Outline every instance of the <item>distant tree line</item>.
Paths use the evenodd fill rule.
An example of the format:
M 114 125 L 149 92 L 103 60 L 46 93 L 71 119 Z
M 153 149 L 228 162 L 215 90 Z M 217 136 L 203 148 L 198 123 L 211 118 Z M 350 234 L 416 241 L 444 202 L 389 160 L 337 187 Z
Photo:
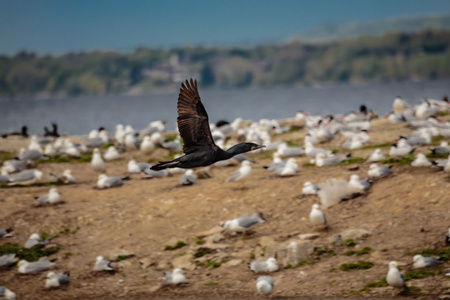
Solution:
M 0 96 L 15 96 L 34 95 L 38 93 L 71 95 L 86 94 L 120 93 L 130 91 L 151 91 L 152 89 L 178 86 L 180 81 L 188 77 L 196 77 L 201 81 L 203 86 L 228 87 L 260 87 L 278 85 L 314 84 L 320 82 L 391 81 L 409 79 L 429 79 L 450 76 L 450 31 L 436 30 L 425 30 L 414 34 L 398 33 L 391 33 L 378 37 L 362 37 L 355 39 L 318 44 L 297 41 L 281 45 L 262 45 L 248 48 L 196 47 L 187 46 L 169 49 L 156 49 L 141 47 L 130 53 L 121 53 L 109 51 L 98 51 L 78 53 L 68 53 L 60 56 L 40 55 L 24 51 L 11 56 L 0 55 Z

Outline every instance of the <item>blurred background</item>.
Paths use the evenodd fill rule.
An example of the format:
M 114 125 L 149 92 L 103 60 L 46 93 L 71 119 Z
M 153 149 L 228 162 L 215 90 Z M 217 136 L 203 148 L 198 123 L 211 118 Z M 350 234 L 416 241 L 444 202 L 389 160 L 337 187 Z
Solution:
M 152 120 L 166 120 L 168 129 L 175 129 L 177 96 L 181 81 L 192 77 L 199 81 L 200 93 L 212 123 L 222 119 L 231 121 L 237 117 L 249 119 L 293 117 L 300 110 L 316 113 L 344 113 L 358 109 L 361 103 L 383 115 L 391 110 L 394 97 L 399 95 L 411 103 L 418 103 L 424 98 L 442 99 L 448 93 L 450 85 L 450 0 L 307 1 L 295 0 L 274 1 L 267 0 L 189 1 L 174 0 L 160 1 L 83 1 L 7 1 L 0 2 L 0 132 L 9 132 L 27 124 L 31 134 L 42 133 L 44 127 L 55 121 L 60 125 L 60 131 L 71 134 L 86 134 L 89 130 L 103 126 L 112 131 L 117 123 L 131 124 L 134 128 L 143 128 Z

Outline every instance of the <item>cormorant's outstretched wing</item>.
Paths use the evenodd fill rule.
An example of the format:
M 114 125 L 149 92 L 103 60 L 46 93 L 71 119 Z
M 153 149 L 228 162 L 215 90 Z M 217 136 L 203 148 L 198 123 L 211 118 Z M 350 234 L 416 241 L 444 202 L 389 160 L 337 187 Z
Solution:
M 197 82 L 190 79 L 190 82 L 186 79 L 186 86 L 183 82 L 179 93 L 177 109 L 178 113 L 177 123 L 179 132 L 184 144 L 183 145 L 183 152 L 188 153 L 199 149 L 212 148 L 216 147 L 211 134 L 207 113 L 201 101 L 198 91 Z

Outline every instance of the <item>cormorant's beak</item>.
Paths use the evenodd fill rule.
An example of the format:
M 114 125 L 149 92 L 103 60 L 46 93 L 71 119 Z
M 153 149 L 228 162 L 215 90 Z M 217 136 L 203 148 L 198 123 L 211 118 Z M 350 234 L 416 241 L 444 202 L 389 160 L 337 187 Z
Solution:
M 259 149 L 266 147 L 265 145 L 258 145 L 256 146 L 252 146 L 251 151 Z

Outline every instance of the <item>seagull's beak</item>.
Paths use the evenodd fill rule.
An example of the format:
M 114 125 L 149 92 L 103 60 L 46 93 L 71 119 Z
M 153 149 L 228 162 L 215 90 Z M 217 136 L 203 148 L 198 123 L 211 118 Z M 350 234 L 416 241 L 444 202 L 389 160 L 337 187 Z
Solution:
M 252 146 L 251 151 L 259 149 L 266 147 L 265 145 L 258 145 L 256 146 Z

